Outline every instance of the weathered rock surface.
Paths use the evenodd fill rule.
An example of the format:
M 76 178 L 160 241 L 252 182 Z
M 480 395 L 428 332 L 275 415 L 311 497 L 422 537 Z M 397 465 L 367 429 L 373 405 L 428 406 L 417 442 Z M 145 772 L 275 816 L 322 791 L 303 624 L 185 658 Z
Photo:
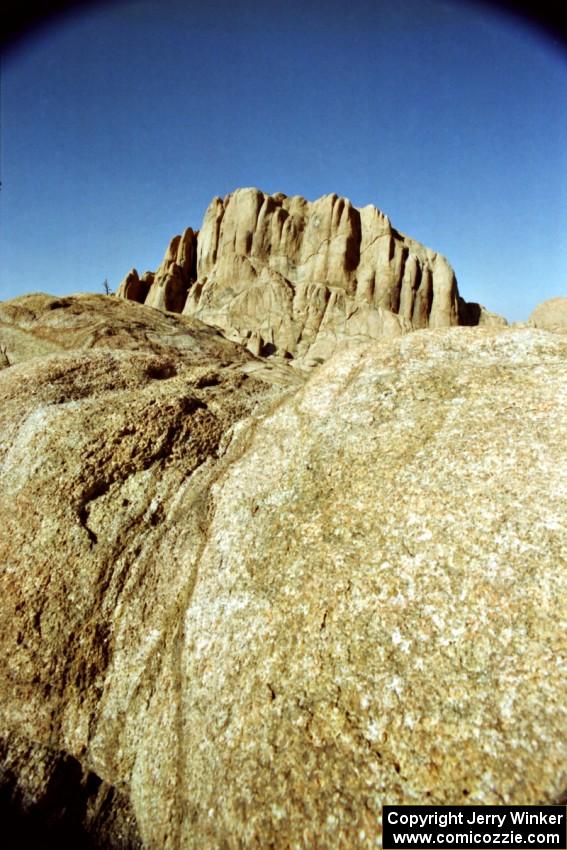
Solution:
M 188 227 L 181 236 L 177 236 L 172 239 L 162 263 L 156 272 L 145 301 L 147 305 L 164 310 L 182 313 L 187 297 L 187 282 L 194 279 L 196 266 L 196 255 L 197 235 Z
M 555 800 L 567 784 L 567 742 L 564 626 L 566 611 L 565 363 L 567 340 L 535 329 L 438 329 L 340 350 L 304 384 L 277 389 L 245 372 L 265 365 L 223 339 L 222 357 L 203 351 L 205 334 L 176 358 L 142 341 L 144 323 L 171 317 L 123 302 L 137 328 L 136 350 L 72 350 L 24 361 L 0 371 L 1 665 L 0 678 L 2 750 L 16 798 L 37 806 L 57 765 L 74 763 L 86 824 L 105 830 L 105 847 L 199 850 L 226 848 L 351 850 L 377 847 L 382 803 L 535 803 Z M 229 347 L 240 362 L 225 362 Z
M 242 347 L 229 341 L 219 332 L 195 318 L 163 313 L 116 297 L 89 294 L 61 297 L 55 297 L 42 293 L 35 293 L 0 303 L 0 369 L 40 356 L 66 351 L 104 349 L 147 352 L 170 359 L 174 370 L 176 364 L 212 363 L 216 362 L 241 368 L 245 374 L 253 374 L 270 384 L 283 386 L 300 384 L 303 380 L 300 372 L 285 365 L 251 357 Z
M 251 188 L 238 190 L 223 199 L 216 197 L 210 204 L 198 235 L 189 230 L 173 239 L 147 293 L 134 270 L 122 281 L 117 294 L 153 306 L 193 315 L 223 331 L 230 338 L 249 345 L 256 352 L 280 354 L 315 361 L 327 359 L 342 339 L 376 339 L 399 336 L 409 330 L 479 323 L 479 317 L 490 315 L 478 305 L 468 305 L 459 297 L 454 272 L 445 258 L 393 229 L 387 216 L 371 205 L 357 210 L 347 199 L 331 194 L 310 203 L 300 196 L 270 195 Z
M 73 757 L 11 734 L 8 739 L 0 739 L 0 810 L 2 814 L 5 845 L 26 850 L 93 850 L 142 850 L 142 844 L 128 797 L 87 770 Z
M 8 597 L 0 608 L 0 635 L 12 634 L 0 667 L 0 811 L 26 845 L 48 850 L 70 847 L 134 849 L 142 845 L 123 780 L 107 782 L 88 767 L 83 747 L 67 747 L 62 725 L 80 737 L 93 720 L 87 717 L 100 698 L 113 638 L 104 621 L 124 588 L 119 574 L 134 552 L 147 581 L 167 582 L 168 568 L 143 565 L 160 536 L 166 508 L 192 489 L 198 507 L 191 522 L 198 523 L 207 503 L 197 471 L 206 479 L 224 432 L 287 385 L 296 386 L 303 381 L 298 371 L 260 361 L 195 319 L 171 315 L 106 296 L 73 296 L 61 299 L 37 293 L 0 304 L 0 337 L 10 350 L 0 390 L 0 478 L 8 487 L 0 496 L 0 584 Z M 31 437 L 20 472 L 11 464 L 24 433 Z M 101 619 L 96 611 L 98 598 L 107 612 Z M 67 704 L 61 715 L 53 704 Z M 88 648 L 76 656 L 72 646 Z M 45 532 L 52 542 L 44 551 Z M 45 567 L 36 571 L 38 557 Z M 144 605 L 152 606 L 151 592 Z
M 567 333 L 567 297 L 557 297 L 543 302 L 536 307 L 530 316 L 528 321 L 532 326 L 554 332 Z
M 508 326 L 508 322 L 504 317 L 489 310 L 479 303 L 473 302 L 467 302 L 459 296 L 458 300 L 459 308 L 459 324 L 466 326 L 491 327 L 495 328 Z
M 117 291 L 117 297 L 124 298 L 142 304 L 146 301 L 150 287 L 155 277 L 153 273 L 147 272 L 140 278 L 136 269 L 133 267 L 119 285 Z
M 124 298 L 166 311 L 181 313 L 186 303 L 188 290 L 196 276 L 197 252 L 197 233 L 188 227 L 181 236 L 175 236 L 171 241 L 161 264 L 155 272 L 145 272 L 140 279 L 136 268 L 132 269 L 119 285 L 117 292 L 118 297 Z

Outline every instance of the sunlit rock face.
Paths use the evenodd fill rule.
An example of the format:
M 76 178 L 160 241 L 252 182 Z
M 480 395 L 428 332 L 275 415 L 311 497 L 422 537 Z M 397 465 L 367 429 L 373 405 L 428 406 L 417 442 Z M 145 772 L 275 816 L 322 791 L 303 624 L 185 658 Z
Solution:
M 567 333 L 567 297 L 557 297 L 543 302 L 536 307 L 530 316 L 528 322 L 532 326 L 558 333 Z
M 224 198 L 214 198 L 208 208 L 198 235 L 190 229 L 172 240 L 164 259 L 148 288 L 148 277 L 139 280 L 134 269 L 120 285 L 118 294 L 153 306 L 193 315 L 223 331 L 228 337 L 246 344 L 256 353 L 275 353 L 314 362 L 327 359 L 341 340 L 393 338 L 411 330 L 481 323 L 486 313 L 479 305 L 468 305 L 459 297 L 454 272 L 445 258 L 393 229 L 387 216 L 371 205 L 358 210 L 347 199 L 331 194 L 310 203 L 300 196 L 268 195 L 255 188 L 240 189 Z
M 112 298 L 58 299 L 36 296 L 1 306 L 10 364 L 0 371 L 0 642 L 0 779 L 19 813 L 73 812 L 74 845 L 119 850 L 215 850 L 219 848 L 376 850 L 382 803 L 492 804 L 552 802 L 567 786 L 564 626 L 567 595 L 565 548 L 567 418 L 565 404 L 567 340 L 537 329 L 436 328 L 380 342 L 346 343 L 308 376 L 286 364 L 255 357 L 196 320 Z

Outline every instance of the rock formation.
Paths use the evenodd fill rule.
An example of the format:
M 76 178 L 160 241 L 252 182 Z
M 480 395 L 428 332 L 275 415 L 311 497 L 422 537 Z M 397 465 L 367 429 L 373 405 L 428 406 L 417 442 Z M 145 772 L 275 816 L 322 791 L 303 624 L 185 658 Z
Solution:
M 459 324 L 466 326 L 472 327 L 476 326 L 481 327 L 503 327 L 508 325 L 507 319 L 489 310 L 479 303 L 471 302 L 467 302 L 459 296 L 458 298 L 459 312 Z
M 168 247 L 165 257 L 150 283 L 149 292 L 144 302 L 148 305 L 159 309 L 182 313 L 187 297 L 187 282 L 194 279 L 196 266 L 196 235 L 191 228 L 187 228 L 182 235 L 174 237 Z
M 530 316 L 528 322 L 534 327 L 561 333 L 567 333 L 567 297 L 557 297 L 543 302 L 536 307 Z
M 119 298 L 94 295 L 55 297 L 40 293 L 19 297 L 7 302 L 0 302 L 0 357 L 0 368 L 42 356 L 68 351 L 102 349 L 150 352 L 169 361 L 173 364 L 190 362 L 230 364 L 258 377 L 270 384 L 281 386 L 296 385 L 303 380 L 300 372 L 273 361 L 258 360 L 224 337 L 221 333 L 192 317 L 162 313 Z
M 155 275 L 151 272 L 147 272 L 140 278 L 136 269 L 133 267 L 120 284 L 117 292 L 117 296 L 140 303 L 145 303 L 150 287 L 154 280 Z
M 1 771 L 4 799 L 41 826 L 55 810 L 76 839 L 72 845 L 117 850 L 211 850 L 215 848 L 365 850 L 378 846 L 382 803 L 522 804 L 554 801 L 567 787 L 567 754 L 564 631 L 567 577 L 564 564 L 566 495 L 565 338 L 542 330 L 510 328 L 436 328 L 387 341 L 344 345 L 307 379 L 296 369 L 254 357 L 197 321 L 104 296 L 57 299 L 34 295 L 1 306 L 0 339 L 15 355 L 0 373 L 0 501 Z
M 230 338 L 246 344 L 256 353 L 277 353 L 314 362 L 326 359 L 343 338 L 374 339 L 398 336 L 412 329 L 444 327 L 459 324 L 477 324 L 486 313 L 479 305 L 468 304 L 459 298 L 454 273 L 445 258 L 393 229 L 387 216 L 371 205 L 358 210 L 346 199 L 331 193 L 312 203 L 298 196 L 268 195 L 256 189 L 239 189 L 223 199 L 217 197 L 210 203 L 198 236 L 190 229 L 172 240 L 165 257 L 148 288 L 149 278 L 140 279 L 133 269 L 118 288 L 118 295 L 150 305 L 194 316 L 222 330 Z

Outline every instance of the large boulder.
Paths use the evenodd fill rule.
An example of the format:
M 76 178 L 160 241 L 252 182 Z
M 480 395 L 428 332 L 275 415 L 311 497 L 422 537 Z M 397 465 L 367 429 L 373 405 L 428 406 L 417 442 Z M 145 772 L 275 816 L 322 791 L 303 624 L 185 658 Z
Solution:
M 508 321 L 502 316 L 489 310 L 481 304 L 474 302 L 467 302 L 459 296 L 458 298 L 459 324 L 465 326 L 491 327 L 495 328 L 500 327 L 504 327 L 508 325 Z
M 218 355 L 187 325 L 188 344 L 177 354 L 143 341 L 143 325 L 162 313 L 123 303 L 141 327 L 136 348 L 61 351 L 17 363 L 0 372 L 0 522 L 2 668 L 0 678 L 3 781 L 14 803 L 38 816 L 57 783 L 84 814 L 82 828 L 104 836 L 98 847 L 194 850 L 221 848 L 367 850 L 378 846 L 382 803 L 492 804 L 552 802 L 567 786 L 564 630 L 567 582 L 564 559 L 566 496 L 565 340 L 534 329 L 437 329 L 340 349 L 303 384 L 296 370 L 280 366 L 279 381 L 271 382 L 269 365 L 225 341 Z
M 531 314 L 528 321 L 533 327 L 539 328 L 554 332 L 563 333 L 567 333 L 567 297 L 557 297 L 543 302 L 537 306 Z

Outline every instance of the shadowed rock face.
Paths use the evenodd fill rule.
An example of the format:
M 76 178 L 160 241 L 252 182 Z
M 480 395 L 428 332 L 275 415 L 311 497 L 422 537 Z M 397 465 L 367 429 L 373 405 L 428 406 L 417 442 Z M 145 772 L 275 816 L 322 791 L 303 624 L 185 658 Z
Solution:
M 0 641 L 0 732 L 6 794 L 27 810 L 55 800 L 53 776 L 61 778 L 79 813 L 70 823 L 75 834 L 104 835 L 106 848 L 205 850 L 223 848 L 352 850 L 376 848 L 382 803 L 535 803 L 555 800 L 567 787 L 564 665 L 565 571 L 565 374 L 566 340 L 536 329 L 448 328 L 423 331 L 393 340 L 344 346 L 307 379 L 285 364 L 273 369 L 194 320 L 99 296 L 107 328 L 116 310 L 118 347 L 80 347 L 95 335 L 93 301 L 70 298 L 65 308 L 48 309 L 48 297 L 1 306 L 12 319 L 12 339 L 54 343 L 53 315 L 63 339 L 66 320 L 77 347 L 25 359 L 0 371 Z M 133 330 L 129 348 L 120 323 L 129 313 Z
M 40 850 L 107 850 L 143 850 L 135 818 L 127 797 L 92 773 L 84 769 L 76 758 L 11 734 L 7 739 L 0 739 L 0 809 L 5 835 L 17 837 L 10 846 Z
M 459 302 L 455 275 L 445 258 L 395 230 L 386 216 L 371 205 L 359 210 L 346 199 L 331 194 L 311 203 L 298 196 L 268 195 L 256 189 L 240 189 L 222 199 L 211 201 L 198 236 L 190 230 L 173 239 L 148 291 L 134 270 L 122 281 L 117 294 L 157 307 L 185 312 L 221 329 L 230 338 L 248 344 L 255 353 L 278 353 L 313 361 L 327 359 L 342 338 L 376 339 L 398 336 L 412 329 L 479 323 L 483 307 Z

